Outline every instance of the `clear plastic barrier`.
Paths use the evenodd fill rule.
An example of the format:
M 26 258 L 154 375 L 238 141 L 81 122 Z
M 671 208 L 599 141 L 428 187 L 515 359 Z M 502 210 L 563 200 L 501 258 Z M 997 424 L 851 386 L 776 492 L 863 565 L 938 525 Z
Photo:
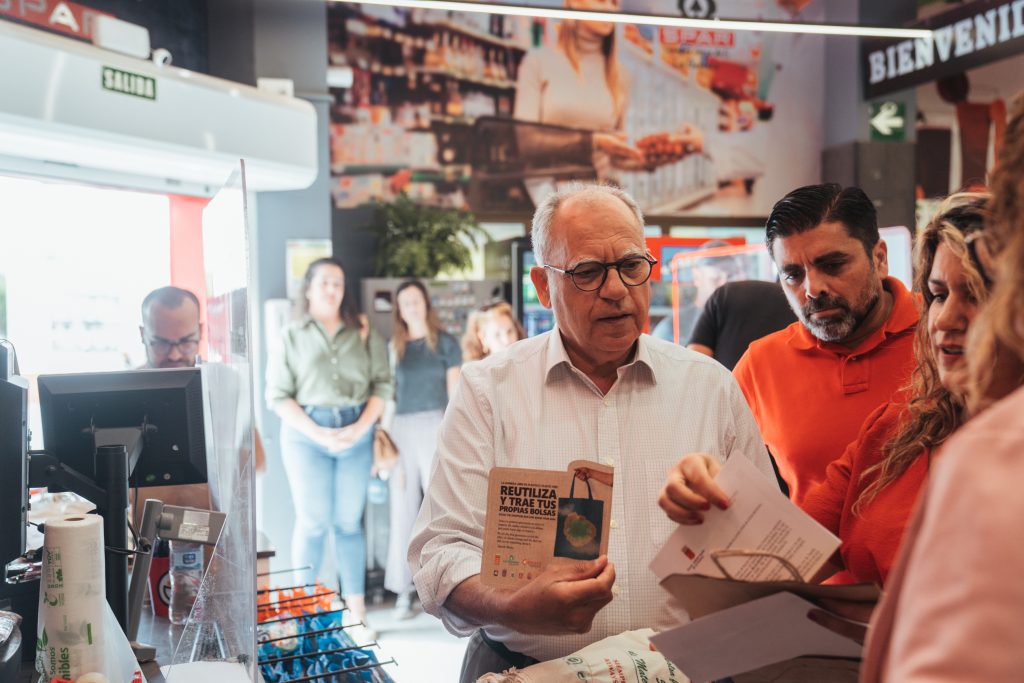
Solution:
M 244 165 L 240 165 L 203 212 L 203 240 L 207 311 L 206 334 L 209 344 L 209 359 L 202 365 L 206 418 L 209 481 L 215 508 L 227 515 L 223 531 L 214 549 L 195 604 L 164 677 L 171 683 L 196 683 L 200 681 L 259 681 L 256 665 L 256 541 L 254 507 L 253 406 L 248 305 L 248 248 Z

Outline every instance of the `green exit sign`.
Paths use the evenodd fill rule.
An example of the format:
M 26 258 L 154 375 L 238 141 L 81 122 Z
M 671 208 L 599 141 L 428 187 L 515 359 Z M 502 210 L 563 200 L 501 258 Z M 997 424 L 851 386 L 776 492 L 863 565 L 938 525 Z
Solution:
M 870 117 L 871 139 L 882 141 L 901 141 L 905 139 L 906 127 L 906 107 L 903 102 L 883 101 L 871 104 Z
M 106 90 L 150 100 L 156 100 L 156 79 L 145 75 L 125 71 L 109 67 L 102 67 L 101 86 Z

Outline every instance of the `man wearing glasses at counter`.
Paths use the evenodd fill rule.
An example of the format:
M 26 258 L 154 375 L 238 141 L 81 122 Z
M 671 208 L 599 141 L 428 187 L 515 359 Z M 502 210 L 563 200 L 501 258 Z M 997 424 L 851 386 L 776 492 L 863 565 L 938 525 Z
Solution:
M 165 286 L 152 291 L 144 299 L 142 305 L 142 324 L 139 329 L 147 356 L 147 361 L 143 368 L 157 369 L 194 367 L 198 359 L 197 353 L 203 332 L 198 298 L 192 291 L 172 286 Z M 147 491 L 148 497 L 157 498 L 171 504 L 205 508 L 210 506 L 208 487 L 205 483 L 170 487 L 150 487 Z M 256 471 L 261 473 L 265 468 L 265 454 L 259 433 L 255 430 L 253 445 Z
M 143 324 L 139 328 L 147 356 L 146 368 L 194 367 L 196 363 L 196 355 L 202 335 L 199 300 L 194 293 L 171 285 L 154 290 L 146 296 L 142 305 Z
M 504 352 L 466 366 L 440 431 L 435 469 L 408 554 L 424 609 L 440 618 L 451 633 L 470 637 L 460 680 L 475 681 L 479 675 L 563 657 L 605 637 L 646 626 L 661 630 L 685 619 L 685 612 L 651 577 L 648 564 L 674 528 L 655 503 L 668 468 L 693 448 L 723 456 L 749 457 L 766 476 L 774 478 L 764 445 L 741 391 L 727 370 L 710 358 L 641 333 L 647 327 L 652 260 L 645 248 L 642 215 L 634 200 L 622 190 L 602 185 L 571 185 L 548 197 L 537 209 L 532 226 L 534 249 L 540 264 L 530 272 L 542 303 L 555 311 L 556 330 L 517 343 Z M 553 566 L 516 591 L 491 589 L 479 581 L 488 473 L 494 465 L 566 471 L 569 461 L 586 458 L 615 468 L 608 554 L 592 561 Z

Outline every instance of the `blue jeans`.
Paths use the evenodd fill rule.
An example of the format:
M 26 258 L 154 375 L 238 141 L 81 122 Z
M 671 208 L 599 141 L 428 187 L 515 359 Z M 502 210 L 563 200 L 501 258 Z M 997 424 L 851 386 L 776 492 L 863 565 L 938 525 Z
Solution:
M 322 562 L 327 534 L 332 533 L 336 567 L 340 574 L 342 594 L 346 596 L 363 595 L 365 588 L 366 549 L 363 527 L 363 518 L 372 463 L 373 428 L 350 448 L 333 454 L 285 424 L 282 429 L 281 447 L 283 463 L 291 491 L 296 517 L 292 543 L 292 562 L 297 567 L 310 566 L 310 570 L 296 571 L 296 583 L 306 584 L 313 581 Z M 308 406 L 304 410 L 319 426 L 338 428 L 354 423 L 362 412 L 363 406 L 341 408 Z

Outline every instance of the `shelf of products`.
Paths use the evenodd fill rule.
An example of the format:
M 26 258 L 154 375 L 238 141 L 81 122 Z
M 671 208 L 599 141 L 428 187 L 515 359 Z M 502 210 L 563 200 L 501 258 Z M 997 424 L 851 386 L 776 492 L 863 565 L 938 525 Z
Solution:
M 425 22 L 420 25 L 446 31 L 455 32 L 478 41 L 489 43 L 498 47 L 525 52 L 527 46 L 522 45 L 524 39 L 508 38 L 496 35 L 490 32 L 486 33 L 477 29 L 450 21 L 438 21 L 434 22 Z M 504 22 L 510 19 L 495 14 L 495 18 L 501 20 L 499 31 L 503 32 Z M 492 30 L 495 25 L 492 21 Z
M 442 68 L 436 68 L 420 67 L 415 70 L 416 74 L 442 76 L 448 78 L 453 78 L 467 83 L 500 89 L 509 89 L 514 90 L 516 87 L 516 82 L 507 80 L 498 80 L 491 78 L 454 74 Z
M 353 85 L 346 90 L 336 90 L 331 113 L 331 162 L 336 207 L 345 208 L 376 200 L 386 200 L 403 191 L 424 201 L 459 208 L 465 207 L 464 187 L 469 181 L 465 167 L 470 161 L 472 127 L 480 117 L 512 117 L 519 64 L 537 29 L 528 18 L 465 15 L 454 21 L 448 13 L 416 10 L 403 14 L 405 24 L 386 23 L 354 7 L 332 5 L 329 9 L 329 60 L 332 65 L 347 65 L 353 68 Z

